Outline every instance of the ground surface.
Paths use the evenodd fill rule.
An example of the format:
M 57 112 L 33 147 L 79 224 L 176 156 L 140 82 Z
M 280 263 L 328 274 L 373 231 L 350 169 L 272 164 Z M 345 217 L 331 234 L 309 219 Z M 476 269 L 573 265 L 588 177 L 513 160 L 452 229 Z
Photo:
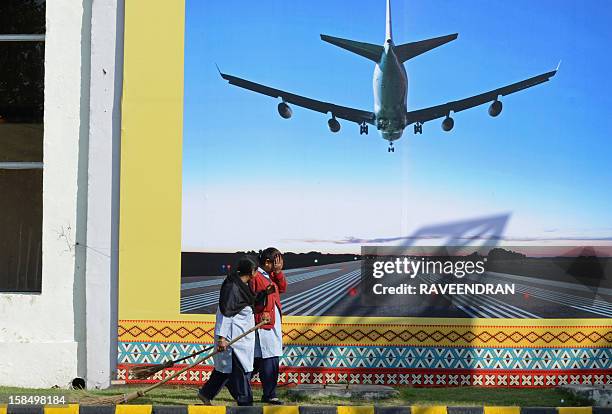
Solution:
M 552 407 L 563 406 L 587 406 L 591 403 L 586 400 L 579 400 L 560 390 L 552 389 L 498 389 L 467 387 L 459 388 L 398 388 L 401 397 L 379 401 L 335 398 L 315 399 L 304 401 L 290 401 L 287 397 L 284 389 L 280 389 L 279 397 L 291 405 L 397 405 L 435 405 L 458 406 L 534 406 L 541 407 L 548 406 Z M 131 392 L 144 387 L 117 387 L 101 391 L 70 391 L 57 388 L 53 389 L 31 389 L 4 387 L 0 387 L 0 404 L 7 403 L 9 395 L 51 395 L 58 394 L 67 395 L 71 402 L 78 402 L 86 397 L 95 396 L 112 396 Z M 174 405 L 192 405 L 200 402 L 195 398 L 196 389 L 192 387 L 174 386 L 152 391 L 144 397 L 133 401 L 134 404 Z M 217 405 L 234 405 L 233 400 L 225 389 L 214 402 Z M 255 387 L 254 392 L 256 405 L 260 405 L 261 389 Z

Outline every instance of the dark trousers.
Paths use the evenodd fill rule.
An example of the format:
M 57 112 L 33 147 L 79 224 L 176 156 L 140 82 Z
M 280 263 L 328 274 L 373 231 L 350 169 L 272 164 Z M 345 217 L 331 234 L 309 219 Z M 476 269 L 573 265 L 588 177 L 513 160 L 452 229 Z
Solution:
M 253 375 L 258 372 L 263 389 L 263 400 L 266 401 L 276 397 L 276 389 L 278 380 L 279 366 L 279 357 L 273 357 L 269 358 L 255 358 Z
M 209 379 L 202 387 L 199 392 L 202 395 L 211 400 L 219 393 L 223 386 L 227 386 L 230 393 L 237 402 L 239 406 L 251 406 L 253 402 L 253 398 L 250 381 L 251 381 L 251 373 L 245 373 L 241 364 L 234 354 L 232 356 L 232 370 L 231 374 L 224 373 L 214 370 Z

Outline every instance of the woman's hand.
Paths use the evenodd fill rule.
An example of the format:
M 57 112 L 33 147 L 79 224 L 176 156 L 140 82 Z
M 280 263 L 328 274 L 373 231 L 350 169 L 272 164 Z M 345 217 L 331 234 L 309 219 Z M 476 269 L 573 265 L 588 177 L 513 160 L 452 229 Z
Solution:
M 219 352 L 223 352 L 228 348 L 229 342 L 223 337 L 219 337 L 218 341 L 217 342 L 217 349 Z
M 262 315 L 262 322 L 269 323 L 271 320 L 270 313 L 268 312 L 263 312 Z
M 280 254 L 279 254 L 274 257 L 273 266 L 273 271 L 274 273 L 278 273 L 283 270 L 284 262 L 282 255 Z

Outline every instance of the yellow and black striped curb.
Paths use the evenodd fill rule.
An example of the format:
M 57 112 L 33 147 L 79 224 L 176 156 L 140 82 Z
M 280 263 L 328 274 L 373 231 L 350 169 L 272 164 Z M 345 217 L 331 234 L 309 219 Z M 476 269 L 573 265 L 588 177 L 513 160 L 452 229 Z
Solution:
M 204 406 L 200 405 L 184 406 L 121 405 L 95 406 L 80 406 L 76 404 L 64 406 L 18 405 L 0 406 L 0 414 L 612 414 L 612 407 L 498 407 L 494 406 L 476 407 L 419 406 L 384 407 L 372 406 L 259 406 L 255 407 L 217 406 Z

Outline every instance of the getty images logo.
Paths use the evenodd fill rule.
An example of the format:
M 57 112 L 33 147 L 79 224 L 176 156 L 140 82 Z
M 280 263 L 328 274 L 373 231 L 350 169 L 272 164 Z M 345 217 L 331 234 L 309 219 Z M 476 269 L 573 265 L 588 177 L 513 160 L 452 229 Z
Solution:
M 373 262 L 373 277 L 379 279 L 387 275 L 408 276 L 412 279 L 421 274 L 453 275 L 457 278 L 462 278 L 467 275 L 481 275 L 486 271 L 485 264 L 487 259 L 483 258 L 479 260 L 449 260 L 431 259 L 423 257 L 417 258 L 412 258 L 405 257 L 392 260 L 382 260 Z

